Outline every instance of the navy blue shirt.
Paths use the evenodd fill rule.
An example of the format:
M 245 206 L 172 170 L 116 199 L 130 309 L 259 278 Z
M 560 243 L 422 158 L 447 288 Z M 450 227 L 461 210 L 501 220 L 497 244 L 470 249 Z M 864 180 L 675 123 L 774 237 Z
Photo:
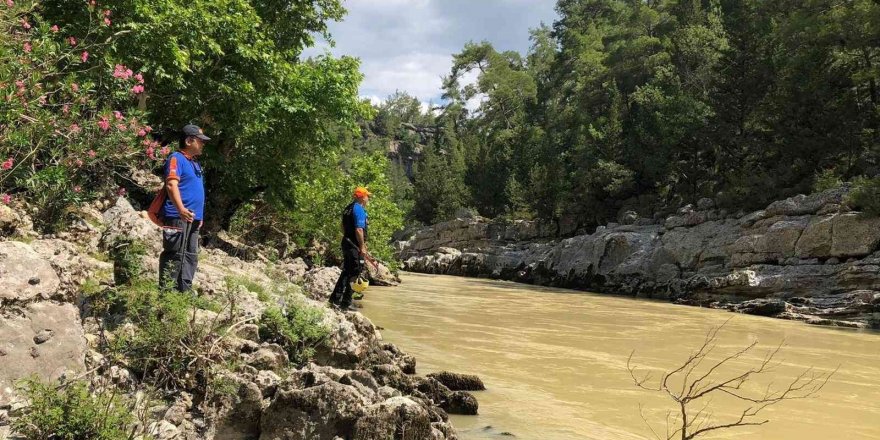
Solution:
M 177 180 L 182 201 L 185 208 L 194 212 L 194 220 L 201 221 L 204 216 L 205 193 L 201 167 L 198 162 L 188 157 L 182 151 L 176 151 L 169 156 L 165 164 L 164 181 Z M 166 200 L 161 212 L 162 216 L 168 218 L 180 218 L 180 214 L 169 196 Z

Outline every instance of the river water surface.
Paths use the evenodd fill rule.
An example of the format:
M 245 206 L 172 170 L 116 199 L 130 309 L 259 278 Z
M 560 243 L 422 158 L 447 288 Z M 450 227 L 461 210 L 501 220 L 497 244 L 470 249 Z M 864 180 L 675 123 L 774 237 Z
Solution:
M 762 426 L 720 431 L 702 438 L 830 440 L 880 439 L 880 333 L 814 327 L 805 324 L 664 303 L 485 280 L 404 273 L 402 286 L 394 288 L 371 287 L 362 305 L 362 312 L 381 328 L 384 339 L 394 343 L 417 358 L 419 375 L 442 370 L 480 375 L 489 390 L 474 393 L 480 404 L 480 416 L 456 416 L 453 420 L 463 440 L 514 438 L 500 435 L 506 431 L 521 439 L 565 440 L 574 439 L 653 439 L 646 420 L 665 438 L 664 418 L 672 402 L 659 394 L 636 389 L 625 366 L 629 354 L 644 372 L 676 367 L 701 344 L 708 329 L 729 320 L 719 335 L 718 346 L 713 355 L 716 360 L 758 339 L 760 344 L 752 354 L 719 371 L 720 377 L 741 372 L 754 365 L 770 349 L 786 341 L 777 358 L 781 362 L 769 375 L 753 384 L 752 392 L 771 383 L 776 387 L 811 366 L 822 373 L 840 368 L 816 398 L 783 402 L 762 412 L 770 422 Z M 719 396 L 708 404 L 714 420 L 724 422 L 745 408 L 742 404 Z

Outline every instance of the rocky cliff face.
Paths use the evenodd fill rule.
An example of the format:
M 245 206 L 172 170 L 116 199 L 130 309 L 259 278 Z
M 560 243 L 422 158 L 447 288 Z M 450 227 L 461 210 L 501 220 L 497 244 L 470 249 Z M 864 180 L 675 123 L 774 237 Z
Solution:
M 456 439 L 446 412 L 476 414 L 477 402 L 470 394 L 451 390 L 433 378 L 415 376 L 416 360 L 383 339 L 373 324 L 357 312 L 337 312 L 324 307 L 339 269 L 309 268 L 300 259 L 272 264 L 260 260 L 244 261 L 217 249 L 202 249 L 196 289 L 204 299 L 228 298 L 233 304 L 227 311 L 193 310 L 193 322 L 225 320 L 231 324 L 218 327 L 216 348 L 227 362 L 212 366 L 230 389 L 224 394 L 196 395 L 189 389 L 166 390 L 165 398 L 144 411 L 150 424 L 142 428 L 158 439 L 365 439 Z M 32 375 L 46 381 L 62 378 L 88 381 L 96 389 L 112 386 L 124 394 L 139 396 L 144 384 L 127 369 L 125 362 L 107 355 L 101 342 L 114 337 L 101 316 L 90 313 L 90 301 L 83 293 L 87 285 L 113 288 L 113 264 L 107 262 L 107 251 L 115 236 L 142 240 L 150 246 L 142 269 L 149 277 L 157 270 L 160 232 L 121 198 L 111 207 L 109 202 L 82 209 L 69 231 L 55 236 L 40 236 L 31 230 L 25 209 L 15 210 L 0 204 L 0 438 L 8 438 L 11 423 L 28 405 L 16 391 L 15 382 Z M 297 367 L 283 347 L 262 339 L 257 323 L 264 310 L 277 301 L 298 301 L 320 310 L 330 336 L 317 349 L 313 362 Z M 246 286 L 284 286 L 284 299 Z M 246 279 L 248 283 L 230 286 L 230 278 Z M 127 331 L 131 323 L 119 323 L 117 331 Z M 305 279 L 307 291 L 298 287 Z
M 698 208 L 689 206 L 663 221 L 648 221 L 625 215 L 626 224 L 609 224 L 590 234 L 554 240 L 556 228 L 529 222 L 500 223 L 480 218 L 459 219 L 425 228 L 397 244 L 404 269 L 417 272 L 488 277 L 538 284 L 663 299 L 819 324 L 864 327 L 880 327 L 880 218 L 872 218 L 844 208 L 845 188 L 807 196 L 798 196 L 771 204 L 764 210 L 747 214 L 729 215 L 713 209 L 711 200 L 702 200 Z

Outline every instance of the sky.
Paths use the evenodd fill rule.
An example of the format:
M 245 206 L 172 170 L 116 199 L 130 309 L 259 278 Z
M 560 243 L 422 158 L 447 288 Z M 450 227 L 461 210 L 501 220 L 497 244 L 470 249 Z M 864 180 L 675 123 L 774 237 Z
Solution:
M 542 22 L 550 25 L 556 19 L 555 0 L 344 0 L 348 13 L 342 22 L 332 22 L 329 27 L 336 46 L 331 48 L 324 42 L 306 52 L 307 56 L 328 51 L 337 56 L 348 55 L 361 58 L 361 71 L 366 75 L 359 91 L 362 96 L 377 102 L 398 90 L 405 91 L 424 102 L 440 103 L 441 89 L 441 76 L 449 74 L 453 54 L 459 52 L 467 42 L 489 41 L 500 51 L 515 50 L 525 54 L 529 47 L 529 29 L 539 26 Z

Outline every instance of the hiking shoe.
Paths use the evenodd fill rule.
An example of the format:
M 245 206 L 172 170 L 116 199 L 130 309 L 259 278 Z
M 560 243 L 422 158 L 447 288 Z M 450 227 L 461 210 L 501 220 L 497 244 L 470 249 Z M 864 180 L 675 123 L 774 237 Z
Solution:
M 355 306 L 351 304 L 347 305 L 342 305 L 336 306 L 337 310 L 344 312 L 349 311 L 354 312 L 358 311 L 358 307 Z

